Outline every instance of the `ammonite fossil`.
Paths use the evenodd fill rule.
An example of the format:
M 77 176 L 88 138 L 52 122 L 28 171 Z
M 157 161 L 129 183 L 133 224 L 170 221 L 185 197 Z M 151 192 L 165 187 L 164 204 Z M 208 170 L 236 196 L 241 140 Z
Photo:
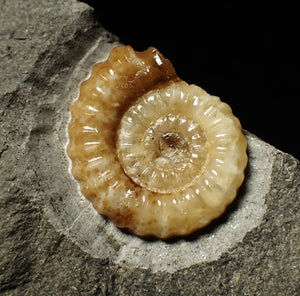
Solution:
M 233 201 L 244 178 L 244 170 L 247 162 L 246 143 L 239 120 L 232 114 L 231 108 L 217 97 L 209 95 L 200 87 L 187 84 L 178 77 L 170 61 L 166 59 L 154 48 L 149 48 L 143 52 L 136 52 L 129 45 L 113 48 L 107 61 L 95 65 L 90 78 L 81 84 L 79 97 L 71 106 L 71 120 L 69 124 L 69 143 L 67 151 L 72 161 L 72 173 L 81 185 L 81 191 L 93 204 L 96 210 L 107 217 L 120 228 L 125 228 L 138 235 L 165 238 L 188 234 L 204 226 L 223 213 L 227 205 Z

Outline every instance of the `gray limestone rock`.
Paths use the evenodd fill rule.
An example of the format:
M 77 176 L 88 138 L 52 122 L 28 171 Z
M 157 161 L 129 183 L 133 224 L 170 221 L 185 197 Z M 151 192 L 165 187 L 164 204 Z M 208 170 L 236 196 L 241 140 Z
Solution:
M 213 222 L 210 226 L 186 238 L 168 241 L 145 240 L 121 231 L 98 214 L 78 190 L 78 185 L 70 173 L 70 163 L 65 151 L 67 143 L 67 129 L 70 103 L 77 97 L 79 83 L 88 76 L 93 64 L 106 58 L 111 48 L 119 44 L 117 38 L 102 28 L 95 22 L 91 8 L 79 2 L 46 0 L 38 1 L 2 1 L 0 23 L 0 70 L 1 74 L 0 89 L 0 244 L 0 294 L 5 295 L 225 295 L 297 295 L 299 288 L 299 161 L 289 155 L 279 151 L 246 131 L 249 160 L 245 181 L 236 200 L 222 217 Z

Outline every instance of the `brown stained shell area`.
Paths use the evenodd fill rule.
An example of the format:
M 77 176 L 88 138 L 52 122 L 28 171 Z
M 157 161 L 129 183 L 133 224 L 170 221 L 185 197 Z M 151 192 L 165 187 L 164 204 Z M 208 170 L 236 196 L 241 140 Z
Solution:
M 79 98 L 71 105 L 71 120 L 69 124 L 69 143 L 67 151 L 72 161 L 72 173 L 80 184 L 82 193 L 92 202 L 96 210 L 107 217 L 120 228 L 125 228 L 138 235 L 166 238 L 188 234 L 206 225 L 222 214 L 235 197 L 244 177 L 244 170 L 247 163 L 246 140 L 241 130 L 240 122 L 232 113 L 230 107 L 215 96 L 211 96 L 198 86 L 187 84 L 178 77 L 170 61 L 166 59 L 154 48 L 149 48 L 143 52 L 136 52 L 129 45 L 113 48 L 107 61 L 95 65 L 90 78 L 81 84 Z

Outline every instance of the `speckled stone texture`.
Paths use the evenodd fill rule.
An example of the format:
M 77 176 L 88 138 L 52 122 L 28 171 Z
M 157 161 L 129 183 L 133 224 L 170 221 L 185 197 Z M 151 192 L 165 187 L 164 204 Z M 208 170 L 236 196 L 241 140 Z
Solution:
M 246 229 L 233 218 L 242 210 L 256 209 L 258 220 L 253 213 L 242 221 L 254 224 L 225 249 L 217 248 L 216 258 L 199 260 L 190 265 L 183 266 L 181 256 L 173 257 L 171 252 L 166 253 L 170 268 L 153 260 L 147 265 L 124 260 L 122 253 L 131 236 L 122 232 L 96 214 L 92 217 L 99 225 L 93 233 L 90 221 L 76 223 L 81 216 L 63 210 L 79 211 L 87 201 L 83 198 L 78 202 L 78 187 L 69 172 L 69 161 L 65 153 L 67 141 L 66 129 L 71 101 L 77 97 L 79 83 L 88 76 L 94 62 L 106 58 L 112 47 L 118 44 L 118 40 L 94 21 L 92 9 L 81 2 L 45 0 L 6 1 L 0 0 L 0 74 L 0 249 L 0 295 L 9 295 L 190 295 L 298 295 L 300 289 L 299 280 L 300 246 L 299 231 L 299 161 L 269 145 L 247 132 L 249 163 L 245 182 L 239 193 L 237 201 L 229 208 L 229 212 L 203 231 L 183 240 L 164 242 L 166 248 L 178 247 L 188 250 L 204 237 L 210 238 L 235 221 L 234 227 Z M 155 251 L 163 243 L 133 239 L 132 247 L 145 247 Z M 256 192 L 248 202 L 248 206 L 243 206 L 249 192 Z M 137 249 L 137 258 L 143 263 L 143 253 Z M 83 216 L 94 209 L 85 207 Z M 74 214 L 77 220 L 65 218 Z M 93 249 L 93 242 L 98 243 L 97 248 Z M 97 253 L 98 244 L 102 251 Z M 85 241 L 81 234 L 86 233 Z

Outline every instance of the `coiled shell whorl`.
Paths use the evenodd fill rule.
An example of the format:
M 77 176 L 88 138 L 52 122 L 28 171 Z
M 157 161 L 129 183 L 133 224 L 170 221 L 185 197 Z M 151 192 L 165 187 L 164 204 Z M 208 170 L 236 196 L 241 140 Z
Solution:
M 136 52 L 129 45 L 113 48 L 107 61 L 95 65 L 89 79 L 81 84 L 79 98 L 71 105 L 71 120 L 69 124 L 69 143 L 67 151 L 72 161 L 72 173 L 81 185 L 81 191 L 93 204 L 96 210 L 110 219 L 120 228 L 125 228 L 138 235 L 165 238 L 187 234 L 206 225 L 225 211 L 226 206 L 232 202 L 244 178 L 244 170 L 247 164 L 246 143 L 239 120 L 233 115 L 230 107 L 215 96 L 211 96 L 198 86 L 190 85 L 178 78 L 172 64 L 154 48 L 150 48 L 143 52 Z

